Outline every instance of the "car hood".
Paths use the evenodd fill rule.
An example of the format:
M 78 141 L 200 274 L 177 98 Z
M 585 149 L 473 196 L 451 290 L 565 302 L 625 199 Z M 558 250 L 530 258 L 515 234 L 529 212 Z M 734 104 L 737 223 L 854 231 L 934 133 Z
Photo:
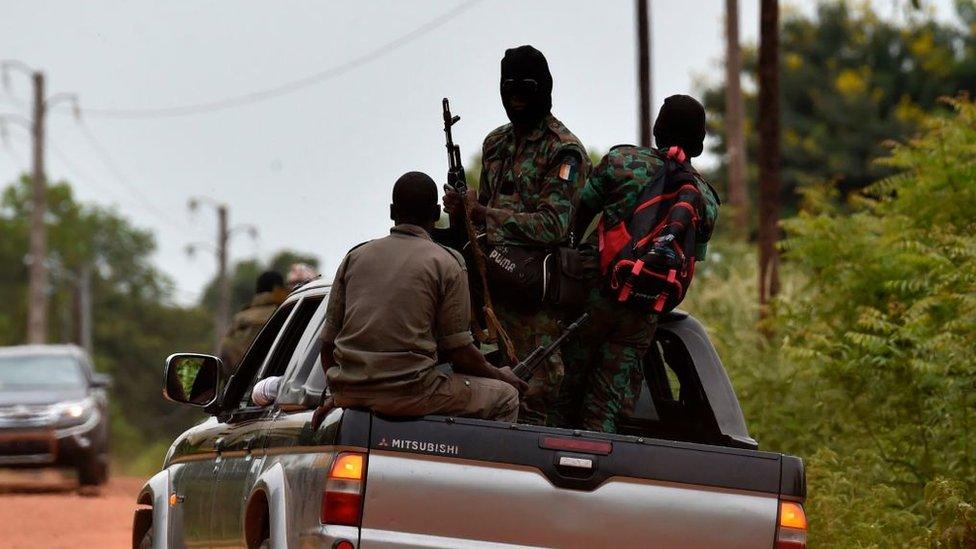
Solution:
M 53 404 L 59 402 L 81 400 L 87 396 L 87 391 L 81 387 L 76 389 L 38 390 L 6 391 L 0 391 L 0 407 L 19 405 L 34 405 Z

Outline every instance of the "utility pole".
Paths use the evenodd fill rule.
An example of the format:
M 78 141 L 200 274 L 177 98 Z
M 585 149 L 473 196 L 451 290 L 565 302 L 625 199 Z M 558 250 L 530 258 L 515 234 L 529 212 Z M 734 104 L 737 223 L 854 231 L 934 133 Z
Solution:
M 51 97 L 45 97 L 45 77 L 41 71 L 34 70 L 22 62 L 11 60 L 0 61 L 0 67 L 5 88 L 9 85 L 8 69 L 15 69 L 29 75 L 32 79 L 33 91 L 32 115 L 30 123 L 33 144 L 32 149 L 32 194 L 31 221 L 29 233 L 29 249 L 27 257 L 28 269 L 28 299 L 27 342 L 33 344 L 42 344 L 48 340 L 48 311 L 49 307 L 47 291 L 48 278 L 47 259 L 47 236 L 44 222 L 47 210 L 46 195 L 47 188 L 44 162 L 45 144 L 45 118 L 47 111 L 59 101 L 66 99 L 74 102 L 75 116 L 79 115 L 77 97 L 72 94 L 57 94 Z
M 33 139 L 32 186 L 32 198 L 31 221 L 29 237 L 29 277 L 27 339 L 30 344 L 41 344 L 47 341 L 48 304 L 47 293 L 47 271 L 45 263 L 47 255 L 47 241 L 44 221 L 46 213 L 46 184 L 44 168 L 44 118 L 45 114 L 44 95 L 44 75 L 40 72 L 35 70 L 32 74 L 33 89 L 32 135 Z
M 738 0 L 726 0 L 726 94 L 725 125 L 728 160 L 728 193 L 729 203 L 732 210 L 734 230 L 744 237 L 748 236 L 749 220 L 748 195 L 746 189 L 746 158 L 743 113 L 744 109 L 741 88 L 741 52 L 739 38 Z
M 217 252 L 218 262 L 218 288 L 219 298 L 215 320 L 216 346 L 219 347 L 221 337 L 226 333 L 229 320 L 230 300 L 230 282 L 228 274 L 228 244 L 229 240 L 228 219 L 228 210 L 226 205 L 221 205 L 217 207 L 218 219 L 218 233 L 217 238 L 218 248 Z
M 780 184 L 780 130 L 778 30 L 779 13 L 777 0 L 761 0 L 759 68 L 759 145 L 762 152 L 759 159 L 759 298 L 761 319 L 767 317 L 769 301 L 779 293 L 778 252 L 776 246 L 779 238 Z
M 651 84 L 652 70 L 651 47 L 651 18 L 650 7 L 647 0 L 636 0 L 636 8 L 638 48 L 638 76 L 640 123 L 640 147 L 652 147 L 652 126 L 651 99 L 652 91 Z
M 190 243 L 186 248 L 187 253 L 192 256 L 198 248 L 205 248 L 213 251 L 217 264 L 217 277 L 216 281 L 218 296 L 218 300 L 214 316 L 215 355 L 219 351 L 220 341 L 228 329 L 230 317 L 231 283 L 229 269 L 229 242 L 238 231 L 247 231 L 252 239 L 256 239 L 258 234 L 257 228 L 252 225 L 241 225 L 230 227 L 228 207 L 224 204 L 207 197 L 193 197 L 188 202 L 188 207 L 191 212 L 195 212 L 203 202 L 211 206 L 216 210 L 218 221 L 216 240 L 216 246 L 206 243 Z
M 83 263 L 74 277 L 75 289 L 74 326 L 76 331 L 75 342 L 83 348 L 91 356 L 93 352 L 92 328 L 91 285 L 91 266 L 87 263 Z

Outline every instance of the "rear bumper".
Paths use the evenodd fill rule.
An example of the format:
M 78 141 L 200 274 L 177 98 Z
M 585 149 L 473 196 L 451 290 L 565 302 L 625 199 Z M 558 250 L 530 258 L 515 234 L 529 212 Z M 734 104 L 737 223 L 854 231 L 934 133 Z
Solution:
M 531 546 L 509 544 L 476 540 L 470 540 L 421 534 L 399 532 L 367 528 L 362 530 L 361 544 L 357 547 L 364 549 L 382 548 L 387 549 L 411 549 L 434 548 L 472 548 L 511 549 Z
M 103 416 L 100 412 L 96 411 L 82 424 L 63 428 L 30 426 L 21 428 L 10 426 L 0 429 L 0 467 L 15 468 L 50 467 L 70 467 L 102 451 L 105 446 Z

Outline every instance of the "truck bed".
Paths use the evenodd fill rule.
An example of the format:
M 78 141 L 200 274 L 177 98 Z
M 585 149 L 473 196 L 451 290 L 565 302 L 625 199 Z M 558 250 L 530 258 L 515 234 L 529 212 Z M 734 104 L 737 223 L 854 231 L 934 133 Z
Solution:
M 435 417 L 406 421 L 374 416 L 370 419 L 368 470 L 359 547 L 461 547 L 472 546 L 607 547 L 773 547 L 780 497 L 803 499 L 802 468 L 794 457 L 753 450 L 472 420 Z

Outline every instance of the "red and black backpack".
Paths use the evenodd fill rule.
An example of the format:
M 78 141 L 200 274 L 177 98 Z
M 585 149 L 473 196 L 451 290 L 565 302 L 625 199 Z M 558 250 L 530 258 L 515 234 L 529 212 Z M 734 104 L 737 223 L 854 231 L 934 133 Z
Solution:
M 657 314 L 671 311 L 684 299 L 695 272 L 696 261 L 704 259 L 706 245 L 711 236 L 720 203 L 716 192 L 702 180 L 701 186 L 681 147 L 672 147 L 666 151 L 653 151 L 664 163 L 641 190 L 632 213 L 607 227 L 602 219 L 598 228 L 601 270 L 605 277 L 608 291 L 618 302 Z M 605 161 L 613 161 L 611 152 Z

